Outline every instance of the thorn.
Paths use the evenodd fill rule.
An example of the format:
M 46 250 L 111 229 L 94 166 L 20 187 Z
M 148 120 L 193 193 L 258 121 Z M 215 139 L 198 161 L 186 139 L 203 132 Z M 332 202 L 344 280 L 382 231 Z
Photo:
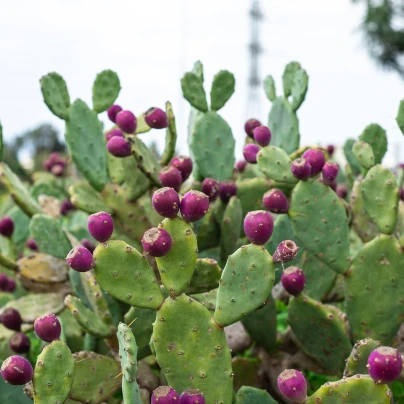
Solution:
M 115 379 L 121 376 L 121 374 L 122 376 L 124 372 L 123 371 L 115 377 Z
M 131 326 L 137 319 L 136 317 L 133 321 L 132 320 L 130 324 L 128 324 L 128 327 L 132 327 Z

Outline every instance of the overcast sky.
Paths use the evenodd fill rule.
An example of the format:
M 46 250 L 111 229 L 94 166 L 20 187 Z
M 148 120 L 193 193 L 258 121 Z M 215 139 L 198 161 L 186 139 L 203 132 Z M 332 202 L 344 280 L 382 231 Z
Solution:
M 115 70 L 120 76 L 122 88 L 118 101 L 123 107 L 139 114 L 151 106 L 163 106 L 166 100 L 171 100 L 177 117 L 181 151 L 185 153 L 186 125 L 189 107 L 181 96 L 180 79 L 198 58 L 204 63 L 206 91 L 210 91 L 211 77 L 221 69 L 228 69 L 236 75 L 236 92 L 221 113 L 230 124 L 237 141 L 237 155 L 241 154 L 243 138 L 243 124 L 247 117 L 247 83 L 249 72 L 249 57 L 247 46 L 250 37 L 249 0 L 206 0 L 202 1 L 180 0 L 122 0 L 118 1 L 94 0 L 14 0 L 10 3 L 3 0 L 1 8 L 0 43 L 0 116 L 6 140 L 43 122 L 50 122 L 63 132 L 63 122 L 53 116 L 43 103 L 38 78 L 51 71 L 57 71 L 67 80 L 71 98 L 81 98 L 90 103 L 92 83 L 97 72 L 109 68 Z M 346 138 L 358 136 L 368 123 L 376 122 L 388 130 L 390 162 L 404 140 L 394 121 L 399 102 L 404 96 L 404 83 L 396 74 L 383 72 L 370 60 L 359 29 L 363 8 L 351 4 L 350 0 L 260 0 L 266 18 L 261 25 L 261 41 L 265 51 L 260 60 L 261 75 L 273 74 L 280 91 L 283 68 L 291 60 L 298 60 L 310 75 L 309 91 L 299 114 L 303 144 L 331 143 L 342 145 Z M 259 118 L 266 123 L 270 105 L 262 89 Z M 146 137 L 159 140 L 164 136 L 164 131 L 155 131 Z M 404 160 L 404 147 L 401 145 L 401 159 Z

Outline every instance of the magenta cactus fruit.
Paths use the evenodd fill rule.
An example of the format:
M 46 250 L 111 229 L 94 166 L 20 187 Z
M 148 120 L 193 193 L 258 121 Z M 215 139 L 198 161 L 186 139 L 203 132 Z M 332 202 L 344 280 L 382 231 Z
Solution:
M 202 181 L 202 186 L 201 188 L 203 193 L 207 195 L 208 195 L 209 199 L 210 202 L 214 202 L 217 198 L 219 195 L 220 186 L 218 181 L 215 179 L 209 178 L 205 178 L 203 182 Z
M 48 342 L 52 342 L 52 341 L 60 338 L 61 330 L 61 325 L 56 315 L 52 314 L 48 314 L 43 316 L 36 319 L 34 323 L 34 330 L 37 336 L 44 341 Z
M 293 175 L 298 179 L 301 180 L 307 180 L 311 175 L 311 166 L 308 160 L 304 158 L 298 158 L 292 162 L 291 170 Z
M 37 244 L 33 238 L 31 238 L 26 241 L 26 247 L 33 251 L 38 251 L 38 248 Z
M 106 242 L 111 236 L 113 232 L 114 226 L 112 218 L 110 214 L 106 212 L 99 212 L 89 216 L 88 221 L 88 230 L 92 237 L 101 243 Z
M 115 104 L 108 108 L 107 113 L 109 119 L 114 123 L 116 123 L 116 118 L 118 113 L 122 111 L 122 108 L 118 105 Z
M 311 167 L 311 177 L 313 177 L 320 173 L 325 163 L 325 158 L 324 154 L 321 150 L 317 149 L 310 149 L 306 151 L 305 151 L 303 155 L 303 156 L 309 163 Z
M 1 273 L 0 274 L 0 290 L 5 291 L 6 288 L 8 283 L 8 278 L 5 274 Z
M 287 198 L 281 190 L 277 189 L 273 189 L 268 191 L 263 195 L 263 199 L 262 201 L 265 208 L 274 213 L 287 213 L 289 209 L 289 203 Z
M 0 234 L 4 236 L 5 237 L 10 238 L 12 235 L 14 231 L 14 223 L 11 217 L 7 216 L 0 219 Z
M 91 240 L 87 239 L 82 239 L 81 241 L 81 245 L 86 248 L 86 249 L 92 253 L 93 253 L 96 247 L 94 243 Z
M 294 296 L 300 294 L 303 290 L 305 286 L 306 279 L 304 273 L 299 267 L 292 266 L 285 269 L 282 274 L 281 279 L 282 284 L 285 290 L 290 294 Z
M 181 215 L 186 222 L 194 222 L 199 220 L 203 218 L 207 212 L 209 208 L 209 197 L 201 191 L 191 190 L 185 194 L 181 201 L 180 206 Z
M 220 198 L 223 203 L 227 203 L 230 199 L 231 197 L 236 195 L 237 193 L 237 186 L 235 182 L 231 180 L 223 180 L 219 185 L 219 194 Z
M 179 398 L 178 394 L 172 387 L 168 386 L 161 386 L 159 387 L 153 391 L 151 400 L 151 404 L 173 404 L 179 402 Z
M 169 165 L 174 167 L 178 169 L 181 173 L 183 182 L 187 180 L 191 174 L 192 173 L 193 165 L 192 159 L 188 156 L 180 155 L 181 156 L 176 156 L 172 158 L 169 164 Z
M 61 215 L 65 216 L 68 215 L 69 212 L 75 210 L 75 208 L 74 206 L 69 199 L 64 199 L 61 204 L 60 211 Z
M 116 137 L 120 137 L 124 138 L 124 135 L 122 131 L 118 128 L 115 128 L 106 133 L 105 138 L 107 142 L 112 138 L 118 136 Z
M 0 316 L 1 323 L 7 328 L 11 330 L 18 331 L 22 330 L 21 329 L 22 320 L 20 314 L 16 309 L 12 308 L 5 308 Z
M 129 134 L 133 134 L 135 132 L 137 125 L 137 120 L 135 116 L 131 111 L 125 110 L 124 111 L 120 111 L 116 116 L 116 123 L 121 130 L 125 133 Z
M 180 171 L 176 168 L 172 166 L 167 166 L 163 168 L 162 168 L 159 174 L 159 179 L 162 185 L 165 187 L 173 188 L 177 193 L 180 189 L 182 184 L 182 175 Z
M 254 136 L 253 132 L 255 128 L 256 128 L 262 125 L 261 124 L 257 119 L 251 118 L 253 119 L 249 119 L 245 124 L 244 128 L 246 133 L 249 137 L 253 138 Z
M 179 210 L 180 204 L 180 199 L 177 193 L 174 189 L 168 187 L 164 187 L 154 192 L 152 199 L 152 205 L 158 214 L 166 218 L 173 218 L 177 216 Z
M 7 279 L 7 283 L 4 289 L 5 292 L 9 292 L 9 293 L 13 292 L 16 288 L 16 283 L 14 279 L 9 277 Z M 1 291 L 1 287 L 0 289 Z
M 23 385 L 27 383 L 32 380 L 33 376 L 33 369 L 29 361 L 23 357 L 14 355 L 7 358 L 3 363 L 0 371 L 1 375 L 6 382 L 12 385 Z
M 337 195 L 341 198 L 344 199 L 348 195 L 348 191 L 347 187 L 343 184 L 339 184 L 341 185 L 337 185 L 336 190 Z
M 25 353 L 29 352 L 30 348 L 30 341 L 28 337 L 25 333 L 19 332 L 17 332 L 10 337 L 9 345 L 12 350 L 16 353 L 24 354 Z
M 290 240 L 283 240 L 277 247 L 274 253 L 272 258 L 274 263 L 286 263 L 292 261 L 296 256 L 298 252 L 299 248 L 294 241 Z
M 244 231 L 248 239 L 254 244 L 258 245 L 262 245 L 266 243 L 270 238 L 273 232 L 274 226 L 274 222 L 272 217 L 270 213 L 262 210 L 256 210 L 248 213 L 244 220 Z
M 179 400 L 179 404 L 205 404 L 205 399 L 203 393 L 198 389 L 187 389 L 180 395 Z
M 271 140 L 271 133 L 270 129 L 266 126 L 259 126 L 253 129 L 253 136 L 255 140 L 260 146 L 264 147 L 268 145 L 270 145 L 269 144 Z
M 107 148 L 110 154 L 111 154 L 116 157 L 121 158 L 131 155 L 131 148 L 129 143 L 125 138 L 117 136 L 115 136 L 110 139 L 107 143 Z
M 327 151 L 330 157 L 334 154 L 335 149 L 334 145 L 328 145 L 327 147 Z
M 331 186 L 338 176 L 339 168 L 338 164 L 333 162 L 328 162 L 324 164 L 322 171 L 322 176 L 323 182 L 326 186 L 327 185 Z
M 240 174 L 241 173 L 244 172 L 246 168 L 247 164 L 248 163 L 244 160 L 240 160 L 236 162 L 236 168 Z
M 82 246 L 76 246 L 70 251 L 66 257 L 66 263 L 74 270 L 80 272 L 87 272 L 91 270 L 95 266 L 95 262 L 92 253 L 86 248 Z
M 170 250 L 172 246 L 172 240 L 170 234 L 166 230 L 158 228 L 152 228 L 145 232 L 141 240 L 143 248 L 148 255 L 155 257 L 161 257 L 167 255 Z
M 292 369 L 286 369 L 278 376 L 277 380 L 278 388 L 281 393 L 285 398 L 294 402 L 300 403 L 304 403 L 307 397 L 307 384 L 305 379 L 302 373 L 296 370 Z
M 257 163 L 257 156 L 260 149 L 258 145 L 251 143 L 246 145 L 245 144 L 243 151 L 243 155 L 245 159 L 248 163 L 255 164 Z
M 159 108 L 154 107 L 150 107 L 145 113 L 145 120 L 148 126 L 155 129 L 162 129 L 168 127 L 168 121 L 166 112 Z
M 375 349 L 369 356 L 367 365 L 369 374 L 375 383 L 384 384 L 391 383 L 397 379 L 400 375 L 402 371 L 403 367 L 403 363 L 402 358 L 398 350 L 387 346 L 383 346 Z

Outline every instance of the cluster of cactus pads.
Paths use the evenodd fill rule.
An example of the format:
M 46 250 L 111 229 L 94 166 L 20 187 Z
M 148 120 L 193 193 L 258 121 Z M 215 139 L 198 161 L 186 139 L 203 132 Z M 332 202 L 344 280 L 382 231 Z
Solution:
M 245 122 L 244 160 L 235 162 L 235 141 L 231 128 L 218 113 L 235 91 L 235 77 L 226 70 L 214 75 L 208 103 L 200 61 L 181 80 L 182 93 L 191 106 L 188 131 L 189 156 L 175 156 L 177 131 L 171 102 L 138 115 L 115 104 L 121 88 L 117 74 L 109 70 L 98 73 L 92 90 L 92 108 L 79 98 L 72 103 L 64 78 L 53 72 L 40 79 L 44 101 L 54 115 L 65 121 L 66 157 L 53 152 L 44 163 L 44 171 L 34 172 L 30 183 L 23 183 L 4 161 L 0 161 L 1 202 L 0 207 L 0 402 L 49 404 L 64 403 L 154 404 L 352 403 L 386 404 L 401 402 L 398 384 L 404 380 L 403 363 L 404 279 L 400 272 L 404 267 L 404 166 L 389 169 L 380 165 L 387 148 L 386 130 L 374 123 L 366 128 L 356 141 L 350 138 L 343 147 L 344 157 L 332 145 L 301 147 L 297 112 L 307 93 L 308 75 L 297 61 L 287 65 L 282 79 L 283 95 L 277 95 L 273 77 L 264 80 L 264 90 L 272 105 L 266 126 L 254 118 Z M 164 149 L 159 155 L 146 145 L 148 131 L 165 129 Z M 404 134 L 404 100 L 400 106 L 396 121 Z M 105 130 L 97 114 L 106 112 L 112 127 Z

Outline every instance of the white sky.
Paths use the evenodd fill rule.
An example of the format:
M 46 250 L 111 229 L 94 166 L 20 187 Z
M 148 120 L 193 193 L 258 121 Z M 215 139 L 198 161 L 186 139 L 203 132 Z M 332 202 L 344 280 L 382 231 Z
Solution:
M 200 59 L 205 65 L 205 86 L 209 94 L 212 76 L 221 69 L 228 69 L 236 75 L 236 92 L 222 111 L 222 115 L 227 119 L 237 140 L 237 153 L 240 157 L 244 136 L 243 125 L 247 117 L 246 104 L 249 61 L 247 46 L 250 37 L 248 11 L 250 0 L 206 0 L 202 1 L 180 0 L 34 0 L 0 0 L 0 116 L 6 140 L 43 122 L 50 122 L 63 131 L 63 122 L 53 116 L 43 103 L 38 78 L 52 70 L 62 74 L 67 82 L 72 100 L 79 97 L 90 103 L 92 83 L 97 72 L 109 68 L 115 70 L 120 76 L 122 88 L 118 101 L 123 107 L 139 113 L 151 106 L 163 106 L 166 99 L 172 102 L 177 118 L 181 151 L 186 152 L 186 126 L 189 107 L 181 96 L 180 79 L 184 72 L 191 69 L 195 60 Z M 396 74 L 383 72 L 369 59 L 362 35 L 358 29 L 363 11 L 362 7 L 352 5 L 350 0 L 260 0 L 266 19 L 261 25 L 261 42 L 266 51 L 261 58 L 261 75 L 273 74 L 280 92 L 283 67 L 291 60 L 298 60 L 310 75 L 309 91 L 299 114 L 303 144 L 331 143 L 342 145 L 346 138 L 358 136 L 367 124 L 374 122 L 381 124 L 388 131 L 390 162 L 396 155 L 404 140 L 394 121 L 400 99 L 404 98 L 403 82 Z M 262 89 L 260 119 L 266 123 L 270 105 Z M 164 136 L 164 131 L 155 131 L 147 137 L 160 141 Z M 401 146 L 401 159 L 404 160 L 404 148 Z

